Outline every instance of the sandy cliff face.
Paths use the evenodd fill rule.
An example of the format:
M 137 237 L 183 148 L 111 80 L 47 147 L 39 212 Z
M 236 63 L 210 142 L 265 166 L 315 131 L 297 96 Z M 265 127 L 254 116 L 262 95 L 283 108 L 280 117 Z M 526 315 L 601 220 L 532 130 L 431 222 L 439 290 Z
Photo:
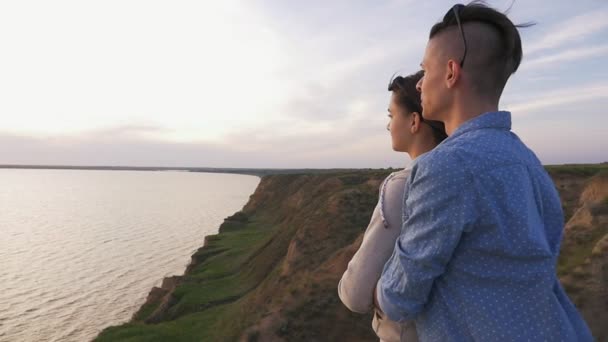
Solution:
M 562 246 L 559 272 L 561 281 L 570 296 L 582 313 L 597 339 L 602 340 L 608 339 L 608 327 L 606 323 L 608 319 L 608 174 L 599 174 L 587 180 L 579 197 L 578 207 L 566 225 Z
M 239 338 L 246 342 L 254 337 L 261 341 L 335 341 L 339 340 L 360 341 L 369 341 L 375 338 L 370 326 L 371 316 L 353 314 L 343 307 L 337 296 L 337 284 L 349 261 L 361 242 L 362 232 L 366 226 L 377 198 L 378 185 L 387 173 L 364 175 L 335 176 L 318 176 L 307 179 L 284 198 L 284 206 L 289 209 L 293 216 L 285 221 L 293 230 L 286 252 L 278 265 L 276 277 L 270 276 L 242 302 L 244 306 L 265 311 L 261 318 L 248 326 Z
M 581 311 L 598 340 L 608 339 L 608 328 L 605 324 L 608 319 L 608 174 L 600 174 L 593 177 L 558 172 L 551 174 L 561 195 L 568 220 L 565 230 L 560 265 L 560 277 L 570 296 Z M 362 240 L 362 230 L 353 241 L 336 250 L 317 267 L 295 268 L 291 266 L 312 257 L 301 250 L 308 248 L 302 245 L 305 240 L 311 245 L 317 245 L 327 238 L 324 230 L 311 235 L 306 239 L 306 232 L 331 224 L 321 221 L 313 228 L 306 226 L 300 228 L 291 242 L 282 265 L 282 276 L 301 285 L 300 301 L 294 299 L 278 302 L 272 310 L 273 314 L 249 328 L 241 337 L 242 341 L 253 333 L 259 333 L 263 340 L 283 340 L 275 332 L 295 327 L 311 331 L 323 331 L 333 333 L 336 338 L 342 334 L 348 334 L 348 324 L 367 325 L 369 317 L 359 316 L 345 312 L 340 308 L 340 304 L 323 306 L 316 321 L 312 314 L 294 317 L 296 324 L 289 320 L 291 310 L 302 310 L 302 305 L 313 305 L 332 297 L 327 295 L 327 291 L 333 291 L 349 260 L 356 251 Z M 344 216 L 348 206 L 341 205 L 350 196 L 356 197 L 363 195 L 362 188 L 346 188 L 334 184 L 331 191 L 337 194 L 328 198 L 325 207 L 330 215 Z M 367 195 L 371 196 L 379 184 L 379 179 L 370 179 L 367 183 Z M 349 337 L 355 340 L 374 340 L 369 335 Z M 324 290 L 314 292 L 313 285 Z M 325 182 L 331 183 L 335 180 Z
M 206 237 L 205 246 L 196 252 L 184 276 L 174 277 L 164 282 L 162 287 L 153 289 L 148 298 L 131 323 L 108 329 L 102 333 L 99 340 L 119 340 L 124 336 L 141 336 L 141 340 L 171 336 L 176 339 L 270 341 L 334 341 L 338 340 L 369 341 L 375 338 L 370 326 L 371 316 L 352 314 L 341 304 L 337 295 L 337 284 L 349 261 L 360 243 L 378 196 L 378 187 L 389 171 L 363 172 L 308 175 L 280 175 L 264 177 L 242 212 L 227 218 L 220 228 L 220 234 Z
M 608 328 L 605 324 L 608 319 L 608 173 L 591 176 L 557 172 L 551 174 L 561 195 L 568 220 L 565 228 L 560 266 L 560 277 L 570 296 L 581 311 L 598 340 L 608 339 Z M 293 267 L 313 258 L 309 252 L 316 253 L 312 246 L 320 246 L 326 238 L 332 224 L 326 220 L 319 220 L 311 225 L 302 226 L 296 233 L 283 260 L 281 276 L 287 278 L 290 284 L 298 283 L 301 292 L 292 298 L 274 303 L 272 315 L 252 326 L 240 337 L 244 339 L 257 331 L 266 340 L 283 339 L 272 332 L 295 328 L 299 331 L 324 331 L 337 338 L 341 334 L 348 334 L 348 324 L 365 326 L 370 318 L 344 312 L 339 304 L 321 306 L 318 311 L 294 316 L 291 312 L 300 310 L 307 311 L 303 306 L 310 308 L 326 300 L 335 300 L 329 293 L 335 290 L 335 285 L 361 242 L 364 225 L 359 223 L 361 230 L 354 240 L 331 253 L 319 266 Z M 360 184 L 367 186 L 346 188 L 335 183 L 336 179 L 326 180 L 324 184 L 333 184 L 331 191 L 336 194 L 326 199 L 324 209 L 329 217 L 342 218 L 348 215 L 350 198 L 365 196 L 373 197 L 374 189 L 378 188 L 380 177 Z M 375 337 L 367 335 L 349 337 L 355 340 L 371 340 Z M 302 198 L 298 195 L 298 204 L 303 204 Z M 373 207 L 369 200 L 369 211 Z

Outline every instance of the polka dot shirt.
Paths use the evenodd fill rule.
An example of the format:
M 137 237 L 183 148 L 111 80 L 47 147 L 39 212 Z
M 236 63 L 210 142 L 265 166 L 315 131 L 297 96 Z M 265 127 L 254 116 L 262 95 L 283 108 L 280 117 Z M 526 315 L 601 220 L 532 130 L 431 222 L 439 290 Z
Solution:
M 395 321 L 415 319 L 420 341 L 589 341 L 593 339 L 587 326 L 565 293 L 556 276 L 556 264 L 564 225 L 560 199 L 549 176 L 535 155 L 511 131 L 510 112 L 490 112 L 464 123 L 452 135 L 433 150 L 418 158 L 405 185 L 403 227 L 392 254 L 377 285 L 379 308 Z

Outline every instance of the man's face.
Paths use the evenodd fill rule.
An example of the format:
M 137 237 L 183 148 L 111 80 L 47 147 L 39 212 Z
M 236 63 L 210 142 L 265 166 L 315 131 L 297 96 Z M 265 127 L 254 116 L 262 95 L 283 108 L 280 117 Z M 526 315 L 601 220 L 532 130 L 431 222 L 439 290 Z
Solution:
M 417 84 L 417 88 L 421 93 L 421 99 L 423 110 L 423 118 L 430 120 L 445 121 L 445 112 L 448 102 L 447 93 L 444 80 L 446 69 L 442 59 L 443 55 L 439 45 L 438 40 L 434 38 L 427 43 L 423 60 L 421 66 L 424 71 L 424 75 Z

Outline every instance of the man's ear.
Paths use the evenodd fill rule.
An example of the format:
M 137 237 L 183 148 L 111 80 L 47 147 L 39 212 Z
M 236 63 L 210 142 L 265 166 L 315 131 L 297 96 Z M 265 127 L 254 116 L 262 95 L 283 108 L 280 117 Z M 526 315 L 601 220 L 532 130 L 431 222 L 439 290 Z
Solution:
M 453 88 L 459 79 L 461 75 L 460 74 L 461 68 L 459 64 L 455 61 L 451 59 L 449 59 L 447 65 L 447 70 L 445 82 L 447 88 Z
M 420 129 L 420 125 L 422 124 L 421 115 L 417 112 L 413 112 L 410 114 L 412 119 L 410 129 L 411 133 L 414 134 Z

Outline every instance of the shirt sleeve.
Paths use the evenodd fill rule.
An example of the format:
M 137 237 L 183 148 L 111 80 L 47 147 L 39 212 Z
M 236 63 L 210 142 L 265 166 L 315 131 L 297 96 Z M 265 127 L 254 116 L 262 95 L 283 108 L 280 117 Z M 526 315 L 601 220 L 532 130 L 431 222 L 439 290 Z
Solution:
M 430 158 L 423 159 L 414 167 L 410 180 L 406 185 L 403 226 L 394 248 L 393 253 L 385 266 L 376 288 L 376 293 L 379 307 L 391 320 L 402 322 L 415 318 L 423 309 L 428 300 L 434 281 L 444 273 L 454 251 L 457 247 L 464 231 L 471 227 L 476 215 L 475 204 L 475 192 L 473 179 L 465 170 L 465 166 L 452 154 L 435 154 Z

